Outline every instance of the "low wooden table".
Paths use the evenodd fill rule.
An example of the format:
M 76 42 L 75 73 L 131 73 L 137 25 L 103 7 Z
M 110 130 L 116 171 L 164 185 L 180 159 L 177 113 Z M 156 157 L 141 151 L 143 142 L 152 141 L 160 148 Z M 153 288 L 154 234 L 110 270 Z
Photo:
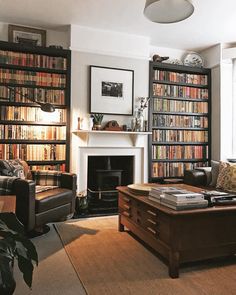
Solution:
M 202 209 L 196 209 L 180 211 L 176 211 L 150 200 L 145 196 L 136 195 L 130 192 L 127 187 L 118 187 L 119 195 L 119 231 L 124 231 L 124 226 L 128 229 L 167 259 L 169 267 L 169 276 L 176 279 L 179 275 L 179 264 L 186 262 L 193 261 L 222 256 L 231 255 L 236 253 L 236 205 L 224 206 L 219 206 Z M 183 184 L 175 184 L 173 185 L 168 185 L 182 188 L 197 192 L 201 191 L 202 189 Z
M 0 196 L 0 213 L 5 212 L 11 212 L 15 213 L 16 201 L 16 197 L 14 195 L 10 195 L 8 196 Z

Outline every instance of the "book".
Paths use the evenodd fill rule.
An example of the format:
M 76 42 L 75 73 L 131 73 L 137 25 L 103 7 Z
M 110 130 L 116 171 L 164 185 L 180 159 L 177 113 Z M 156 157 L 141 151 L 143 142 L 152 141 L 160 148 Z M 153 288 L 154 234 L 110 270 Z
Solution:
M 182 201 L 180 200 L 185 201 L 192 200 L 202 200 L 204 199 L 204 195 L 200 193 L 197 193 L 185 190 L 177 190 L 173 192 L 164 192 L 164 197 L 170 200 L 177 201 Z
M 169 204 L 177 207 L 182 206 L 187 206 L 191 205 L 190 206 L 203 204 L 207 203 L 208 204 L 207 200 L 202 199 L 198 200 L 184 200 L 176 201 L 165 198 L 167 197 L 162 197 L 160 202 L 162 203 L 160 204 Z
M 161 204 L 169 208 L 176 210 L 184 210 L 197 209 L 206 208 L 208 206 L 208 202 L 205 200 L 206 201 L 198 204 L 194 204 L 182 205 L 176 206 L 168 203 L 164 203 L 162 202 Z

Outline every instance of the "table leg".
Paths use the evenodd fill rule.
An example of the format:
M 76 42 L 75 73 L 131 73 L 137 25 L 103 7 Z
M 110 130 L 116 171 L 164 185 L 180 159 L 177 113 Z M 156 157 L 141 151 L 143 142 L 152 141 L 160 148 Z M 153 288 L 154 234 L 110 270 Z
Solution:
M 123 232 L 124 230 L 124 226 L 121 222 L 121 217 L 119 213 L 118 220 L 118 230 L 119 232 Z
M 169 276 L 172 278 L 178 278 L 179 276 L 179 252 L 174 252 L 170 251 L 169 256 Z

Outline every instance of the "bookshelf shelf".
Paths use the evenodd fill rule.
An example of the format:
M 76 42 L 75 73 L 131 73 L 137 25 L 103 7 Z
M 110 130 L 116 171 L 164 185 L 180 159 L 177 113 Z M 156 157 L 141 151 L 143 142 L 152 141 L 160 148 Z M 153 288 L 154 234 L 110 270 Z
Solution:
M 166 63 L 150 62 L 150 74 L 149 95 L 151 98 L 149 106 L 149 130 L 153 132 L 149 140 L 149 182 L 162 181 L 167 178 L 182 178 L 185 169 L 191 169 L 198 166 L 208 166 L 211 158 L 210 143 L 211 145 L 211 136 L 210 132 L 211 126 L 211 70 L 203 68 L 198 68 L 168 64 Z
M 27 161 L 31 168 L 53 169 L 54 170 L 69 171 L 70 139 L 70 95 L 71 67 L 71 52 L 68 50 L 46 47 L 31 47 L 19 44 L 0 41 L 0 106 L 1 110 L 0 115 L 0 159 L 9 159 L 20 158 Z M 56 108 L 55 114 L 42 113 L 38 104 L 31 101 L 32 100 L 50 103 Z

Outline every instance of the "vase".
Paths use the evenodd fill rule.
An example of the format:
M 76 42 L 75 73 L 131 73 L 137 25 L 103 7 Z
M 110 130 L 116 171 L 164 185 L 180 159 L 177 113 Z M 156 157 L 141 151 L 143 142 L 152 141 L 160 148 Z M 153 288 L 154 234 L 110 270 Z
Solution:
M 135 131 L 142 132 L 143 130 L 144 120 L 143 111 L 139 111 L 139 109 L 136 113 L 136 126 L 135 130 L 136 129 Z

